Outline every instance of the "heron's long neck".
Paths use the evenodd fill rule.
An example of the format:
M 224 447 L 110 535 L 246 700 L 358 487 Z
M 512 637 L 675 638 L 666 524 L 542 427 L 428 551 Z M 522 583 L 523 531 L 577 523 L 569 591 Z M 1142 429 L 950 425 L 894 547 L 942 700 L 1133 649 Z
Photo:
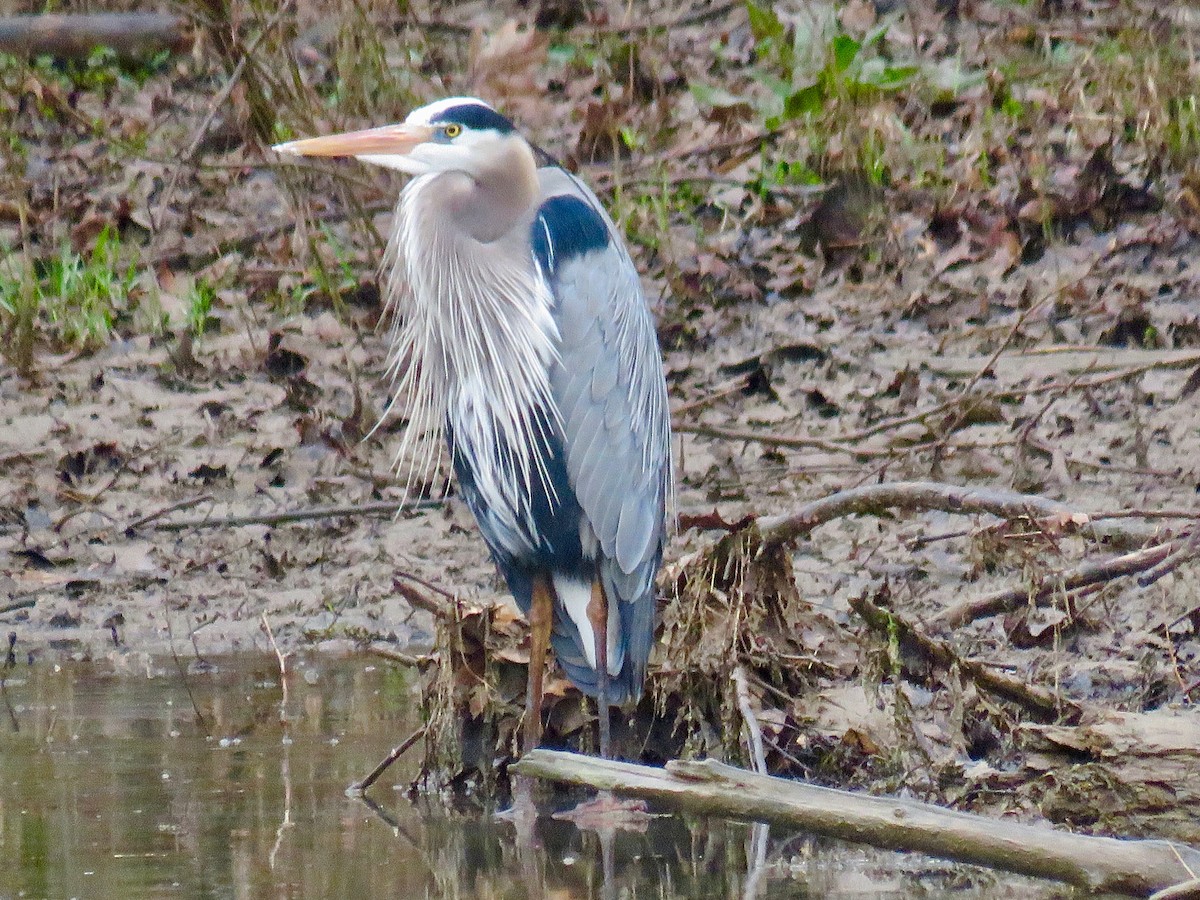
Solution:
M 552 298 L 535 265 L 530 245 L 528 222 L 522 220 L 491 241 L 481 242 L 445 214 L 444 176 L 427 176 L 411 181 L 402 194 L 394 237 L 384 264 L 391 266 L 387 291 L 398 320 L 393 336 L 393 370 L 399 379 L 398 392 L 408 394 L 413 431 L 437 432 L 449 418 L 457 441 L 486 449 L 497 470 L 489 475 L 496 481 L 522 480 L 518 473 L 529 472 L 535 456 L 529 441 L 539 430 L 530 425 L 537 416 L 556 415 L 550 400 L 549 369 L 556 356 L 558 331 L 551 314 Z
M 526 233 L 536 211 L 534 207 L 539 193 L 536 164 L 530 146 L 519 136 L 513 135 L 500 142 L 486 165 L 470 176 L 459 175 L 440 198 L 448 214 L 459 228 L 480 243 L 489 244 L 517 230 Z M 443 175 L 441 180 L 450 181 Z

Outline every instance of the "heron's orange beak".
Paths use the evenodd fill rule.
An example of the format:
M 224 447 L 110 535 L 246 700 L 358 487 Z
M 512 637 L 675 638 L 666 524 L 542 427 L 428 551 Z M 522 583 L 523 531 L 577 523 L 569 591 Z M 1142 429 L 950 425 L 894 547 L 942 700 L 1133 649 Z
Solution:
M 417 146 L 432 139 L 435 130 L 428 126 L 401 123 L 363 130 L 286 142 L 272 147 L 276 152 L 303 156 L 334 157 L 352 157 L 366 155 L 405 155 Z

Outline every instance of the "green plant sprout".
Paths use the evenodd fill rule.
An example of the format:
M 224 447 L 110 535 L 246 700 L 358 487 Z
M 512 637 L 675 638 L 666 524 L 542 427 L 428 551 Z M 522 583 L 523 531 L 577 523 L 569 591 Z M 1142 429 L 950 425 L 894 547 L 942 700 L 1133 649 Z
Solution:
M 187 314 L 187 327 L 192 336 L 197 339 L 203 337 L 209 325 L 211 311 L 216 297 L 216 289 L 207 279 L 197 278 L 189 292 Z

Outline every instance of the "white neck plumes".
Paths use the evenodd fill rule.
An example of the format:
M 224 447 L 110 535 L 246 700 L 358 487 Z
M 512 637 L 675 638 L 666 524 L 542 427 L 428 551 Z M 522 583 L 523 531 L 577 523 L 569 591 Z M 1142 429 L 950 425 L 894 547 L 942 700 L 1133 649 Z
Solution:
M 448 421 L 458 447 L 475 462 L 478 489 L 485 495 L 509 498 L 496 508 L 509 508 L 520 497 L 524 508 L 510 510 L 515 515 L 527 515 L 532 477 L 549 484 L 535 440 L 544 428 L 557 425 L 548 378 L 559 333 L 551 316 L 552 298 L 531 257 L 528 234 L 533 208 L 497 239 L 484 244 L 464 232 L 445 208 L 449 197 L 461 198 L 464 176 L 453 172 L 416 177 L 403 190 L 396 212 L 397 221 L 384 260 L 387 306 L 392 316 L 390 373 L 395 389 L 392 404 L 407 402 L 409 423 L 397 455 L 397 468 L 407 468 L 406 489 L 435 475 L 441 461 L 440 438 Z M 423 445 L 423 441 L 436 440 L 438 449 Z

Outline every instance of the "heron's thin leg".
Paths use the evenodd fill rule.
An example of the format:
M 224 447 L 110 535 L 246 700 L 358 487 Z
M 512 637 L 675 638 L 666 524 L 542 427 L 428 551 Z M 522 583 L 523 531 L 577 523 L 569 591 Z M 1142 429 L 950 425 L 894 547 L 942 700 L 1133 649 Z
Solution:
M 587 608 L 587 615 L 593 629 L 595 645 L 597 680 L 597 704 L 598 710 L 600 754 L 602 758 L 610 758 L 610 732 L 609 677 L 607 651 L 608 604 L 600 580 L 594 580 L 592 586 L 592 596 Z
M 523 753 L 536 749 L 540 742 L 542 730 L 541 717 L 545 662 L 552 622 L 553 600 L 550 585 L 544 577 L 535 577 L 533 581 L 531 607 L 528 615 L 530 630 L 530 648 L 525 718 L 523 730 Z
M 545 662 L 551 627 L 553 607 L 553 593 L 546 577 L 534 577 L 532 587 L 530 609 L 528 615 L 530 630 L 530 649 L 525 716 L 522 734 L 522 755 L 538 747 L 541 737 L 541 715 Z M 503 815 L 516 823 L 519 845 L 531 848 L 537 846 L 533 828 L 537 815 L 536 806 L 533 799 L 534 787 L 533 779 L 528 776 L 517 775 L 513 784 L 513 807 Z

